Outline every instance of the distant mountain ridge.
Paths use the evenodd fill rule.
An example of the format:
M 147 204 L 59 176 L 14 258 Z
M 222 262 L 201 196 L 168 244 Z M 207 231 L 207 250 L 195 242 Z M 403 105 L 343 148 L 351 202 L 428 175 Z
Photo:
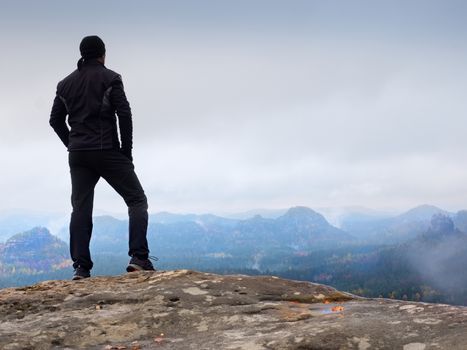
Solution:
M 381 294 L 401 297 L 405 294 L 416 300 L 418 293 L 426 300 L 443 300 L 455 303 L 467 304 L 467 281 L 464 277 L 464 267 L 467 262 L 467 233 L 467 210 L 454 214 L 432 206 L 421 206 L 390 218 L 375 218 L 370 223 L 369 241 L 364 239 L 365 232 L 356 232 L 352 235 L 330 224 L 323 215 L 307 207 L 298 206 L 290 208 L 277 218 L 267 218 L 257 215 L 247 219 L 232 219 L 209 214 L 184 214 L 160 213 L 151 216 L 148 232 L 148 238 L 151 254 L 160 258 L 156 265 L 159 269 L 190 268 L 219 272 L 240 271 L 247 274 L 270 273 L 318 282 L 323 281 L 362 295 L 375 296 Z M 71 264 L 66 238 L 63 242 L 41 226 L 12 237 L 0 247 L 0 287 L 29 283 L 33 280 L 67 278 L 71 277 Z M 94 264 L 93 274 L 121 274 L 128 261 L 128 221 L 105 215 L 95 217 L 91 248 Z M 61 233 L 64 238 L 69 234 L 66 226 Z
M 170 234 L 170 230 L 177 230 L 177 225 L 183 226 L 182 231 L 186 232 L 190 227 L 195 231 L 204 232 L 209 235 L 215 233 L 229 236 L 235 231 L 235 236 L 250 235 L 254 232 L 264 235 L 269 233 L 274 237 L 279 238 L 277 231 L 288 232 L 288 236 L 294 236 L 304 242 L 315 243 L 319 246 L 328 241 L 331 246 L 334 240 L 350 240 L 354 239 L 376 243 L 395 243 L 410 239 L 427 230 L 430 224 L 432 214 L 440 213 L 452 217 L 456 227 L 465 233 L 467 229 L 467 211 L 459 211 L 456 215 L 431 205 L 422 205 L 411 209 L 404 213 L 390 217 L 382 217 L 367 210 L 370 214 L 358 213 L 347 217 L 343 222 L 341 228 L 331 225 L 323 215 L 307 207 L 301 206 L 292 207 L 277 217 L 265 217 L 258 215 L 243 219 L 229 218 L 211 214 L 177 214 L 166 212 L 161 212 L 150 215 L 149 220 L 150 224 L 148 236 L 157 236 L 158 227 L 161 232 L 161 238 L 166 238 L 164 233 Z M 124 248 L 128 239 L 128 222 L 108 215 L 94 217 L 93 237 L 90 244 L 97 249 L 112 252 Z M 69 235 L 67 223 L 57 232 L 60 238 L 67 241 Z M 2 237 L 2 227 L 0 221 L 0 237 Z M 297 245 L 289 240 L 288 244 Z M 263 227 L 255 227 L 255 223 Z M 259 218 L 264 219 L 260 224 Z M 241 231 L 245 229 L 251 233 Z M 306 238 L 307 233 L 312 236 Z
M 70 265 L 68 245 L 57 237 L 51 234 L 46 228 L 40 227 L 36 227 L 28 231 L 14 235 L 10 238 L 4 244 L 0 244 L 0 276 L 5 276 L 17 273 L 24 273 L 35 274 L 47 272 L 67 267 Z
M 456 215 L 431 205 L 421 205 L 396 216 L 385 218 L 365 218 L 364 220 L 344 221 L 341 227 L 346 231 L 362 240 L 375 243 L 379 242 L 392 243 L 397 243 L 409 240 L 426 231 L 430 226 L 430 221 L 433 215 L 438 214 L 446 215 L 451 217 Z
M 329 224 L 322 215 L 307 207 L 293 207 L 276 219 L 264 218 L 258 215 L 249 219 L 241 220 L 230 219 L 208 214 L 202 215 L 180 215 L 165 213 L 151 216 L 152 220 L 148 228 L 148 241 L 152 253 L 171 264 L 186 265 L 187 261 L 196 264 L 215 264 L 219 266 L 237 266 L 248 268 L 259 269 L 263 266 L 282 265 L 283 261 L 264 261 L 278 254 L 284 255 L 305 254 L 316 249 L 338 246 L 352 241 L 353 237 L 345 232 Z M 65 266 L 70 267 L 68 240 L 64 241 L 53 235 L 46 228 L 38 227 L 13 236 L 0 246 L 0 263 L 4 276 L 17 272 L 32 273 L 50 272 Z M 117 219 L 106 215 L 94 217 L 93 230 L 90 247 L 93 260 L 105 258 L 107 262 L 128 260 L 128 221 Z M 64 227 L 61 233 L 62 238 L 68 236 L 68 227 Z
M 435 214 L 440 214 L 450 216 L 453 214 L 446 211 L 435 206 L 431 205 L 424 204 L 413 208 L 404 213 L 397 216 L 396 219 L 404 221 L 423 221 L 427 220 L 430 221 Z
M 230 255 L 235 255 L 241 252 L 251 255 L 260 252 L 267 253 L 270 249 L 291 252 L 298 250 L 311 250 L 327 246 L 333 246 L 352 241 L 353 237 L 347 233 L 329 224 L 322 215 L 308 208 L 302 207 L 292 207 L 285 214 L 275 219 L 264 218 L 258 215 L 249 219 L 242 220 L 230 219 L 208 214 L 200 215 L 191 214 L 181 215 L 166 213 L 151 215 L 147 235 L 150 248 L 154 249 L 160 255 L 178 256 L 182 255 L 199 256 L 223 253 Z M 94 227 L 90 250 L 102 253 L 125 254 L 128 249 L 128 222 L 107 216 L 94 218 Z M 62 236 L 66 235 L 68 229 L 64 228 Z
M 29 230 L 35 227 L 46 227 L 50 230 L 61 224 L 65 217 L 69 218 L 69 214 L 64 215 L 64 214 L 52 212 L 51 213 L 38 211 L 15 209 L 10 210 L 4 210 L 0 211 L 0 242 L 6 242 L 6 240 L 15 234 Z

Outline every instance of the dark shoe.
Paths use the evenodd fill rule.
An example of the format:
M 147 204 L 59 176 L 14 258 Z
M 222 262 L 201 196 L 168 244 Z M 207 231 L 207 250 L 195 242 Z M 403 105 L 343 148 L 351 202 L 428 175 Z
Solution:
M 149 259 L 154 259 L 152 260 L 156 261 L 159 259 L 156 257 L 151 257 L 151 256 L 147 259 L 141 259 L 133 255 L 126 269 L 127 272 L 140 271 L 146 270 L 151 271 L 155 271 L 155 269 L 152 263 Z
M 90 277 L 90 270 L 87 269 L 79 266 L 74 270 L 74 275 L 72 279 L 73 280 L 77 280 Z

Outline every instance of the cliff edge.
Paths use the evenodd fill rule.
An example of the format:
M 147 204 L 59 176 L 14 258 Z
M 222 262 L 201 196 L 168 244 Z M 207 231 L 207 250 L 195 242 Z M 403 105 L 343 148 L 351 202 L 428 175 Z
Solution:
M 31 286 L 0 289 L 0 348 L 5 350 L 18 349 L 132 349 L 247 349 L 251 350 L 268 349 L 399 349 L 408 350 L 441 349 L 467 349 L 467 307 L 383 299 L 368 299 L 337 291 L 331 287 L 319 284 L 282 279 L 271 276 L 219 275 L 188 270 L 134 272 L 119 276 L 98 276 L 76 281 L 66 280 L 45 281 Z

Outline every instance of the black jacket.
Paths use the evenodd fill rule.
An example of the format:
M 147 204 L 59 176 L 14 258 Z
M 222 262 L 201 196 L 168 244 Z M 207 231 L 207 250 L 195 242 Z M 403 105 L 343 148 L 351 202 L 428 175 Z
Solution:
M 52 108 L 49 122 L 69 151 L 86 150 L 120 149 L 131 158 L 132 140 L 132 116 L 130 106 L 125 95 L 121 75 L 107 68 L 98 60 L 94 59 L 78 63 L 78 68 L 58 83 L 56 94 Z M 121 140 L 121 145 L 118 136 L 117 125 L 115 113 L 117 113 Z M 67 114 L 69 127 L 65 124 Z

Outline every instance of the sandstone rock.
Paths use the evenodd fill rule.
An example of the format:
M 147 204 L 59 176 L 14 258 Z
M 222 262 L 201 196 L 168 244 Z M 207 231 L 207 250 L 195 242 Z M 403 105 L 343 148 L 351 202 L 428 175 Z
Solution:
M 149 272 L 135 272 L 119 276 L 98 276 L 76 281 L 66 280 L 45 281 L 31 286 L 0 289 L 0 349 L 6 349 L 185 349 L 297 349 L 400 349 L 404 350 L 453 349 L 467 349 L 467 308 L 440 304 L 418 303 L 385 299 L 362 298 L 319 284 L 281 279 L 273 276 L 218 275 L 187 270 Z

